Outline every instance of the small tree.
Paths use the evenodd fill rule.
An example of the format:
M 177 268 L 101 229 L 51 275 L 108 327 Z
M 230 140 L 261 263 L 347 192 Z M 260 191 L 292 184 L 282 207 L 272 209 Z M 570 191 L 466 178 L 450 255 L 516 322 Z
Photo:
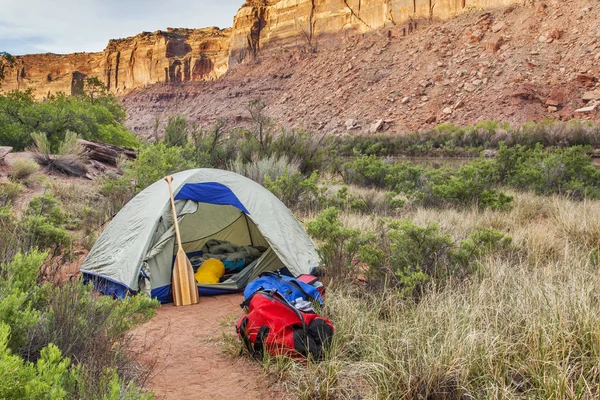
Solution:
M 260 146 L 260 151 L 265 155 L 272 140 L 272 135 L 271 131 L 273 123 L 270 118 L 266 116 L 265 111 L 267 104 L 261 99 L 255 99 L 248 104 L 248 110 L 254 123 L 254 126 L 252 132 L 254 137 L 258 142 Z
M 83 95 L 89 98 L 90 102 L 94 103 L 95 99 L 102 97 L 108 96 L 109 92 L 107 86 L 96 77 L 91 77 L 85 79 L 83 87 Z
M 175 147 L 173 146 L 184 147 L 188 142 L 189 135 L 188 128 L 188 122 L 184 117 L 180 116 L 173 116 L 169 117 L 167 125 L 165 129 L 165 133 L 164 142 L 168 147 Z
M 15 62 L 15 58 L 10 54 L 6 52 L 0 52 L 0 85 L 3 80 L 4 80 L 6 73 L 6 69 L 11 67 L 14 66 Z

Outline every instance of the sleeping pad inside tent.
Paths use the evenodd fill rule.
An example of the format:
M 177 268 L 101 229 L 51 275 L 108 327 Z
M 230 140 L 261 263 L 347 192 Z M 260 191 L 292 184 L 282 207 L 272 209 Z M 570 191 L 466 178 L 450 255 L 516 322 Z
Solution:
M 310 272 L 320 263 L 314 244 L 298 221 L 285 205 L 270 192 L 256 182 L 232 172 L 214 169 L 195 169 L 174 174 L 173 187 L 183 246 L 195 270 L 207 259 L 217 259 L 223 262 L 228 274 L 220 278 L 218 283 L 197 283 L 200 295 L 212 295 L 239 291 L 263 272 L 286 268 L 293 277 Z M 81 270 L 85 280 L 93 282 L 100 292 L 122 298 L 129 294 L 141 292 L 152 296 L 163 302 L 172 302 L 171 279 L 174 257 L 177 251 L 167 183 L 161 179 L 136 196 L 116 215 L 99 238 L 82 265 Z

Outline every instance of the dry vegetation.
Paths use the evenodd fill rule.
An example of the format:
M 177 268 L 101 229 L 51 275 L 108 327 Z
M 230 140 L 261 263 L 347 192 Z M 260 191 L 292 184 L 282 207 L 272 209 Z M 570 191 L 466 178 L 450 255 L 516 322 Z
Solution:
M 475 228 L 488 227 L 500 230 L 513 238 L 510 249 L 484 256 L 477 273 L 459 284 L 443 287 L 428 286 L 425 294 L 418 299 L 403 297 L 395 290 L 365 291 L 359 285 L 331 284 L 324 313 L 334 321 L 336 328 L 335 342 L 325 362 L 303 364 L 278 359 L 265 364 L 266 370 L 283 378 L 283 384 L 297 399 L 353 399 L 360 398 L 393 399 L 537 398 L 542 399 L 593 399 L 598 397 L 600 374 L 598 366 L 600 351 L 598 293 L 600 282 L 598 275 L 600 232 L 600 201 L 576 202 L 560 196 L 546 197 L 520 192 L 515 195 L 514 207 L 510 212 L 473 209 L 434 209 L 416 208 L 402 214 L 419 226 L 437 222 L 441 232 L 456 238 L 466 238 Z M 375 218 L 346 212 L 341 218 L 343 222 L 364 230 L 375 228 Z

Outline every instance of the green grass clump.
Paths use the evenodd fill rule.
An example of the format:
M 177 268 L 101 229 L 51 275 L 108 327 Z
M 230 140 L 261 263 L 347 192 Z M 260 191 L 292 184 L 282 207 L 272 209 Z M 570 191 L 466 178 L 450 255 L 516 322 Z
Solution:
M 26 189 L 25 186 L 18 182 L 10 181 L 0 183 L 0 206 L 6 206 L 14 202 L 18 197 L 24 193 Z
M 10 169 L 8 175 L 10 178 L 28 183 L 32 175 L 39 171 L 39 165 L 35 162 L 26 158 L 18 158 L 11 164 Z

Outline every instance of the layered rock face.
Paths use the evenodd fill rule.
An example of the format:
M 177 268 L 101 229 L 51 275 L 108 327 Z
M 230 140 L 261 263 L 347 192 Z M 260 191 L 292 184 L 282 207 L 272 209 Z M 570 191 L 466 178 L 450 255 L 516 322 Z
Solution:
M 275 47 L 295 46 L 302 45 L 315 48 L 325 41 L 344 35 L 357 32 L 362 33 L 386 27 L 395 27 L 420 18 L 451 18 L 467 7 L 481 7 L 486 8 L 510 5 L 515 0 L 249 0 L 241 7 L 234 20 L 230 49 L 230 66 L 241 62 L 248 57 Z M 407 24 L 406 29 L 412 28 Z
M 2 91 L 33 89 L 36 99 L 61 92 L 72 95 L 86 77 L 97 77 L 105 83 L 111 92 L 124 95 L 134 89 L 161 82 L 183 82 L 216 79 L 228 70 L 230 29 L 222 30 L 215 28 L 206 29 L 170 29 L 165 32 L 143 33 L 134 37 L 110 41 L 103 53 L 80 53 L 64 55 L 47 54 L 29 55 L 16 58 L 16 65 L 9 70 L 1 87 Z
M 162 32 L 143 34 L 130 38 L 119 40 L 111 40 L 103 54 L 104 60 L 103 78 L 110 90 L 118 95 L 152 83 L 165 82 L 184 82 L 204 80 L 213 80 L 224 74 L 228 68 L 228 55 L 230 31 L 215 28 L 198 30 L 188 29 L 178 29 Z

